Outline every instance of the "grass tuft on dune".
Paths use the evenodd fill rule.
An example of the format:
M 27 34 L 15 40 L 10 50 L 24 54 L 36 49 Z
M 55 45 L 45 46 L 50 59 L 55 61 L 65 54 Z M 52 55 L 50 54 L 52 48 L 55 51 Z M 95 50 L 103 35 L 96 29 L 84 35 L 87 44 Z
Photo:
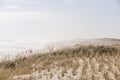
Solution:
M 12 61 L 7 60 L 3 62 L 0 63 L 0 80 L 39 80 L 37 79 L 44 80 L 87 80 L 108 80 L 112 79 L 113 80 L 118 80 L 120 79 L 119 75 L 120 77 L 120 47 L 118 46 L 93 46 L 89 45 L 91 46 L 76 46 L 69 48 L 65 48 L 61 50 L 47 52 L 42 54 L 40 53 L 35 54 L 28 57 L 23 57 L 17 58 Z

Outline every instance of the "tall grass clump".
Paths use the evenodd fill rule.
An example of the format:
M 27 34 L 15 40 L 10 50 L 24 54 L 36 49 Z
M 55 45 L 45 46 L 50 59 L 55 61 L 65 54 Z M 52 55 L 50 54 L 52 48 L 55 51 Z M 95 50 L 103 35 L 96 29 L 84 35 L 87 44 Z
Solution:
M 18 76 L 22 80 L 23 76 L 20 75 L 28 76 L 29 78 L 25 80 L 30 80 L 30 78 L 31 76 L 32 78 L 32 80 L 43 79 L 41 80 L 48 79 L 48 80 L 50 79 L 54 80 L 58 78 L 58 75 L 60 80 L 76 80 L 80 79 L 81 80 L 85 80 L 89 78 L 89 80 L 100 80 L 101 77 L 101 80 L 111 80 L 109 79 L 115 80 L 119 80 L 120 70 L 120 47 L 110 46 L 93 46 L 89 45 L 91 46 L 74 46 L 70 48 L 65 48 L 61 50 L 51 51 L 50 52 L 38 53 L 27 57 L 23 57 L 17 58 L 13 60 L 12 61 L 8 60 L 5 61 L 0 63 L 0 80 L 18 80 Z M 35 75 L 34 76 L 34 72 L 37 72 L 35 71 L 39 72 Z

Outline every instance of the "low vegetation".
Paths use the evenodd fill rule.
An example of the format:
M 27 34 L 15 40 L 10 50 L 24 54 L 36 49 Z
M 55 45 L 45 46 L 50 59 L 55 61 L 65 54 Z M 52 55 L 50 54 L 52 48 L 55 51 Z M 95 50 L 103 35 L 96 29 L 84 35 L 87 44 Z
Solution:
M 118 46 L 76 46 L 69 48 L 65 48 L 61 50 L 47 52 L 45 53 L 39 53 L 32 55 L 28 57 L 23 57 L 17 58 L 12 61 L 6 60 L 5 61 L 0 63 L 0 80 L 40 80 L 120 80 L 120 47 Z

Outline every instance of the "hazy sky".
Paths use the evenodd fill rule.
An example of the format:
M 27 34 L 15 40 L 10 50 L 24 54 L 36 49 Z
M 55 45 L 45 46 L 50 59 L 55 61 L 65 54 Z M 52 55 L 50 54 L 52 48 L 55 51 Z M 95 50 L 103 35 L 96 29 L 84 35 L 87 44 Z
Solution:
M 60 40 L 73 39 L 86 38 L 90 38 L 109 37 L 120 38 L 120 1 L 118 0 L 0 0 L 0 40 Z

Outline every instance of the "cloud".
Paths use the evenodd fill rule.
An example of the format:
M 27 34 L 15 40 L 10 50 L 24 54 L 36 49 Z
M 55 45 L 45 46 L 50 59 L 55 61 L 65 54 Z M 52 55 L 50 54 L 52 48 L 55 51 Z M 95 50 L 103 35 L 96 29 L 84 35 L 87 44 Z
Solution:
M 1 4 L 0 4 L 3 8 L 12 9 L 18 9 L 19 7 L 16 3 L 20 0 L 0 0 Z
M 65 2 L 72 6 L 73 5 L 75 4 L 75 0 L 65 0 Z
M 19 0 L 0 0 L 3 5 L 6 4 L 13 4 L 17 2 Z
M 16 5 L 7 5 L 6 8 L 14 9 L 18 9 L 20 7 Z
M 13 11 L 11 12 L 7 11 L 3 11 L 5 12 L 0 12 L 0 23 L 5 22 L 19 21 L 28 20 L 39 20 L 37 21 L 42 20 L 44 20 L 48 18 L 60 17 L 59 16 L 61 17 L 62 16 L 58 14 L 54 15 L 56 14 L 53 12 L 40 12 L 26 11 Z

